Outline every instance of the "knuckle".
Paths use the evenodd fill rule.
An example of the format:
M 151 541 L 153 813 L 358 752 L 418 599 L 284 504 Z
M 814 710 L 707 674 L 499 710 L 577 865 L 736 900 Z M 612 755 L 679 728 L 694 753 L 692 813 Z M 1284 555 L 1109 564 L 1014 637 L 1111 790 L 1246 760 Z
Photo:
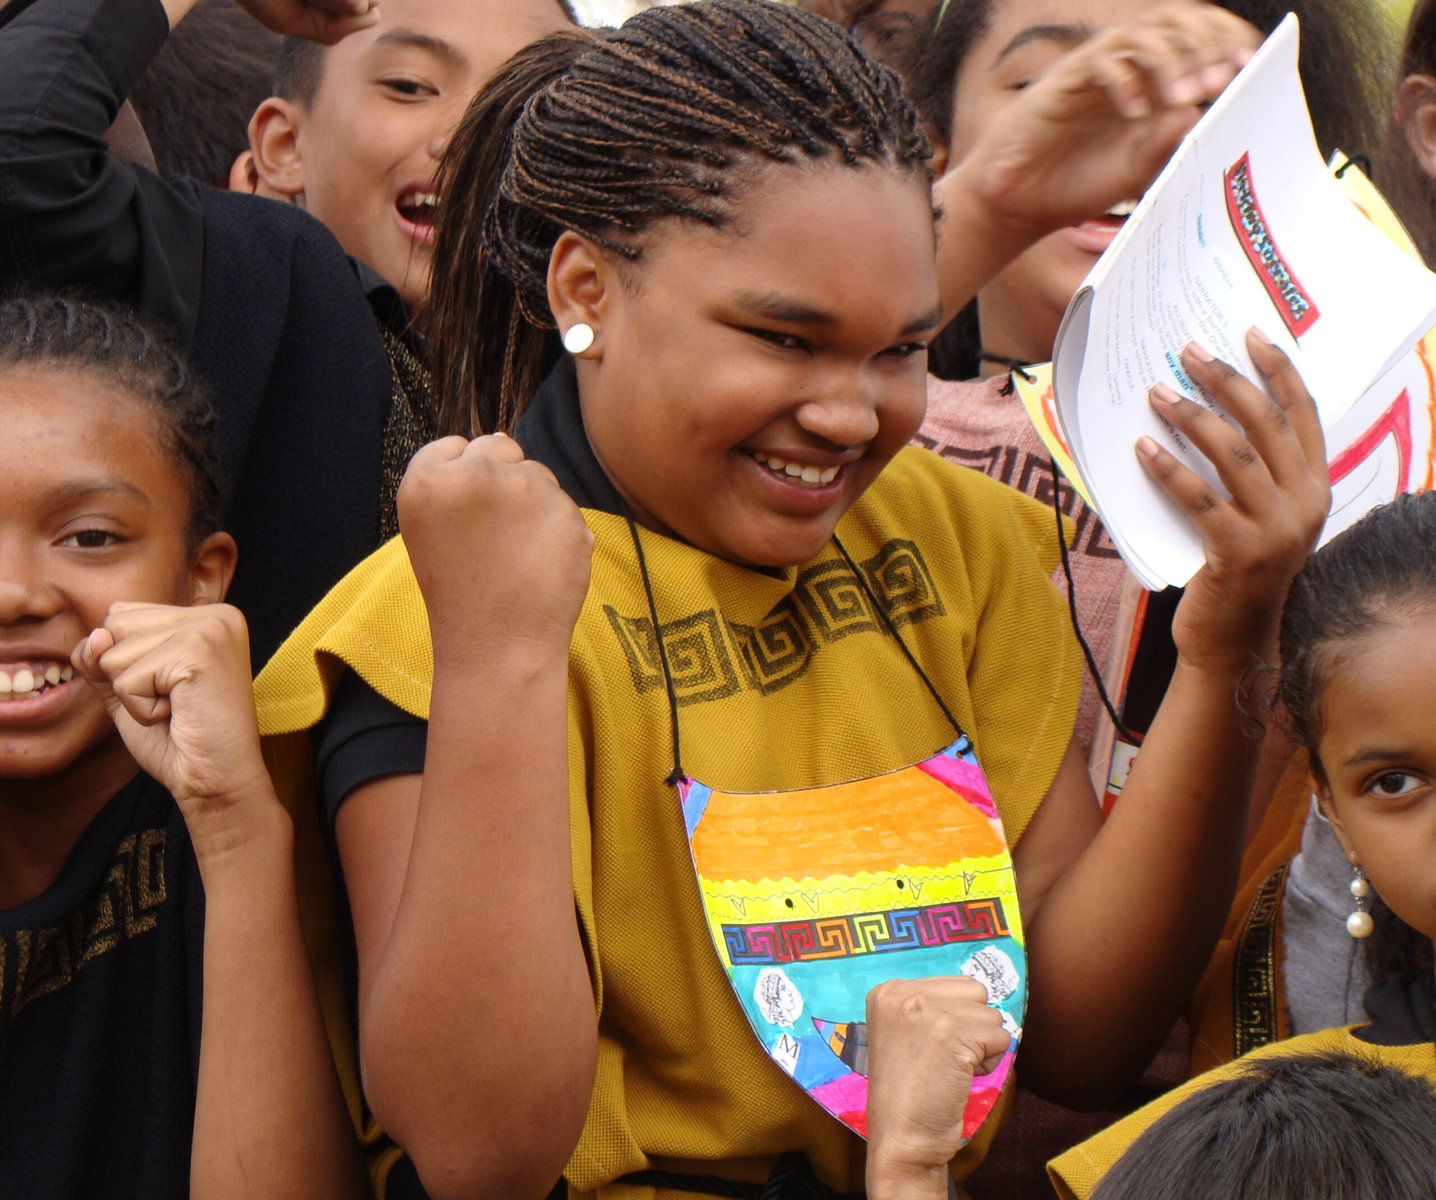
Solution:
M 1203 489 L 1191 498 L 1190 507 L 1195 514 L 1200 516 L 1209 514 L 1218 507 L 1218 500 L 1214 493 L 1207 489 Z
M 1250 442 L 1243 439 L 1232 446 L 1229 453 L 1230 459 L 1243 469 L 1249 469 L 1259 464 L 1261 460 L 1260 456 Z

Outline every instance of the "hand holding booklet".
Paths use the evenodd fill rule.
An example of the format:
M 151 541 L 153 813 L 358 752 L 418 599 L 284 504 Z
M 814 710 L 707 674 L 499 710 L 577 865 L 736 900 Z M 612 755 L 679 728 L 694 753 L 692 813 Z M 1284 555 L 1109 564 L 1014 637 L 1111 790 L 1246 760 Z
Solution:
M 1180 368 L 1180 349 L 1194 341 L 1255 380 L 1261 379 L 1244 350 L 1244 332 L 1254 325 L 1287 352 L 1312 393 L 1332 450 L 1333 514 L 1323 540 L 1390 493 L 1380 483 L 1383 455 L 1411 468 L 1410 422 L 1402 423 L 1399 382 L 1419 341 L 1436 322 L 1436 277 L 1376 228 L 1330 174 L 1315 143 L 1297 70 L 1297 18 L 1288 16 L 1187 137 L 1074 298 L 1057 337 L 1053 366 L 1054 412 L 1073 462 L 1124 561 L 1147 588 L 1185 584 L 1204 562 L 1200 538 L 1182 513 L 1145 474 L 1133 446 L 1146 433 L 1225 495 L 1210 464 L 1152 411 L 1147 393 L 1160 382 L 1215 408 Z

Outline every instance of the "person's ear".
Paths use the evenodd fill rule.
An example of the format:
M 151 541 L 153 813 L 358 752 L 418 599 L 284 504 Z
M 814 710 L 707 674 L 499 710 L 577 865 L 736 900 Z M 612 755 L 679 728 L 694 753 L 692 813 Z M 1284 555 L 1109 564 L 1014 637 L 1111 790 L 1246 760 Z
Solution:
M 1427 176 L 1436 179 L 1436 77 L 1414 73 L 1403 80 L 1398 89 L 1395 104 L 1395 115 L 1405 134 L 1414 156 Z
M 929 163 L 935 179 L 940 179 L 947 171 L 950 165 L 950 150 L 947 139 L 932 121 L 923 121 L 923 127 L 931 146 L 931 152 Z
M 216 532 L 205 538 L 195 551 L 189 574 L 187 604 L 191 606 L 222 603 L 233 579 L 238 553 L 234 540 L 228 533 Z
M 249 139 L 253 168 L 258 180 L 256 191 L 262 186 L 270 193 L 283 197 L 294 197 L 304 192 L 304 163 L 298 139 L 304 113 L 300 105 L 282 97 L 272 96 L 261 103 L 250 120 Z
M 569 346 L 589 342 L 580 350 L 569 350 L 575 357 L 602 359 L 603 322 L 615 296 L 622 292 L 618 266 L 613 257 L 586 237 L 573 231 L 565 231 L 558 239 L 551 254 L 547 282 L 549 304 L 560 334 Z M 588 326 L 594 337 L 573 342 L 567 341 L 569 331 L 578 326 Z
M 1356 850 L 1341 820 L 1333 802 L 1329 785 L 1321 778 L 1314 775 L 1311 781 L 1319 809 L 1329 824 L 1349 863 L 1356 865 L 1359 860 Z

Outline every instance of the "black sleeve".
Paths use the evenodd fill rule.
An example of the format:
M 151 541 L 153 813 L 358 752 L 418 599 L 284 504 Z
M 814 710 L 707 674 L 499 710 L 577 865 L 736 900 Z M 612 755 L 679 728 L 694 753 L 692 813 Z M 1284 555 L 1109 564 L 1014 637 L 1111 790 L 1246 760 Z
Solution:
M 427 722 L 402 710 L 376 692 L 352 670 L 346 669 L 336 686 L 327 715 L 311 734 L 314 748 L 317 792 L 331 830 L 343 802 L 354 789 L 376 778 L 399 774 L 419 774 L 424 768 L 427 732 Z
M 54 290 L 79 288 L 133 305 L 172 328 L 187 347 L 198 301 L 203 243 L 203 221 L 195 183 L 167 183 L 148 171 L 113 158 L 103 137 L 130 89 L 168 35 L 167 15 L 157 0 L 10 0 L 0 15 L 0 289 Z

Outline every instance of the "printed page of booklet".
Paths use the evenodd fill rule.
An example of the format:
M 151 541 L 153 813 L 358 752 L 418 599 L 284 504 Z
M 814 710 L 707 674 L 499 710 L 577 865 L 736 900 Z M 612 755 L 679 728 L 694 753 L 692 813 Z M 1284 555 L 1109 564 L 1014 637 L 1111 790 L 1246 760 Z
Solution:
M 1312 394 L 1325 427 L 1330 430 L 1436 323 L 1436 276 L 1405 254 L 1358 212 L 1333 180 L 1316 145 L 1297 69 L 1298 25 L 1290 14 L 1192 130 L 1074 297 L 1057 336 L 1054 357 L 1054 406 L 1073 459 L 1121 555 L 1145 587 L 1184 586 L 1204 562 L 1200 539 L 1190 522 L 1144 473 L 1134 448 L 1138 437 L 1148 434 L 1226 496 L 1211 465 L 1152 410 L 1147 393 L 1159 381 L 1219 411 L 1211 396 L 1198 389 L 1179 364 L 1181 348 L 1192 340 L 1255 381 L 1261 379 L 1245 350 L 1245 330 L 1255 325 L 1291 356 Z

